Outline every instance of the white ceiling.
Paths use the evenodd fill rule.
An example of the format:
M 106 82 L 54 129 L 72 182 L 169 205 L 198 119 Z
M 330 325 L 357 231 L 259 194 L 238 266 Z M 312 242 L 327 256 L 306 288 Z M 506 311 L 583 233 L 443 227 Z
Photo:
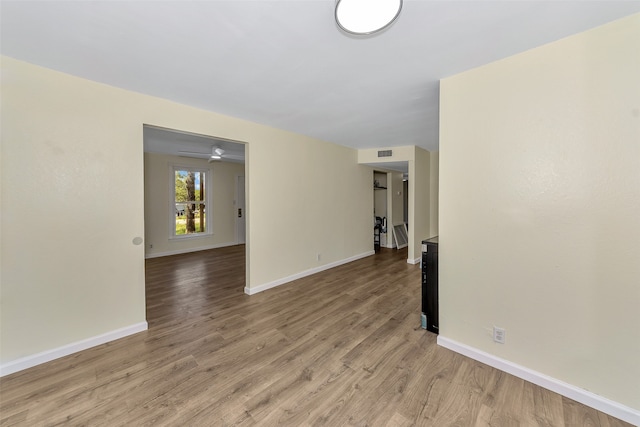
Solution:
M 144 126 L 144 151 L 146 152 L 166 154 L 185 157 L 209 159 L 215 147 L 223 150 L 222 159 L 219 160 L 235 163 L 244 163 L 245 159 L 245 155 L 244 144 L 224 139 L 208 136 L 172 130 L 150 126 Z
M 1 1 L 1 51 L 4 55 L 107 84 L 284 129 L 355 148 L 389 147 L 414 144 L 429 150 L 438 150 L 438 79 L 473 68 L 640 11 L 640 1 L 494 0 L 406 0 L 399 18 L 388 30 L 373 36 L 357 37 L 340 32 L 333 18 L 335 0 L 119 1 Z

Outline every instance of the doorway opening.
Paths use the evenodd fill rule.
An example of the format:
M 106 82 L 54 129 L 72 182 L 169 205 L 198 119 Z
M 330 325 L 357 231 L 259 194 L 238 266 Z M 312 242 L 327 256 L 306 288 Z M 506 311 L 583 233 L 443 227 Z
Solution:
M 406 188 L 404 181 L 406 178 L 404 171 L 385 169 L 380 169 L 376 168 L 373 172 L 374 226 L 374 249 L 383 248 L 394 248 L 398 249 L 406 246 L 406 237 L 396 236 L 394 230 L 399 226 L 406 230 L 407 219 Z
M 246 173 L 245 156 L 246 143 L 177 130 L 145 125 L 143 129 L 144 145 L 144 197 L 145 259 L 165 257 L 179 257 L 184 254 L 237 246 L 244 254 L 244 269 L 246 273 L 246 238 L 245 177 Z M 197 275 L 197 271 L 206 260 L 201 259 L 191 265 L 188 274 Z M 206 256 L 215 256 L 215 251 Z

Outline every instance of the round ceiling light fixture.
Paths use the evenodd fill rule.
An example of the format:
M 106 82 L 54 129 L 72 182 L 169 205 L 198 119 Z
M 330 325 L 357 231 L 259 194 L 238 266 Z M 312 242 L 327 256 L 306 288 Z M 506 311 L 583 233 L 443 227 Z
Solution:
M 398 17 L 402 8 L 403 0 L 337 0 L 335 11 L 335 18 L 338 25 L 342 30 L 348 33 L 358 35 L 369 35 L 380 31 L 391 25 Z

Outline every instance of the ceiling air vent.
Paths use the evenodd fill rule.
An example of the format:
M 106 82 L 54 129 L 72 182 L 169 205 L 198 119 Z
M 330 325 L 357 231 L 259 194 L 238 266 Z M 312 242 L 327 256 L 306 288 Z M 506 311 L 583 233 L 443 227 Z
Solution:
M 382 150 L 378 151 L 378 157 L 391 157 L 392 155 L 392 150 Z

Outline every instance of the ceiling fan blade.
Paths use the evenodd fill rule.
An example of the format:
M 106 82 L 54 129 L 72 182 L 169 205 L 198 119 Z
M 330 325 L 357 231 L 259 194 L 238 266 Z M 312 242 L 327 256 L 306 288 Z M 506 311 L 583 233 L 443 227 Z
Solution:
M 210 162 L 217 161 L 222 159 L 243 161 L 245 159 L 243 154 L 236 154 L 226 153 L 225 150 L 215 147 L 214 146 L 211 153 L 207 153 L 187 151 L 178 151 L 178 155 L 185 157 L 207 158 Z M 222 151 L 222 153 L 218 154 L 219 151 Z
M 205 157 L 209 157 L 212 155 L 209 153 L 194 152 L 186 151 L 178 151 L 179 154 L 183 155 L 187 155 Z

